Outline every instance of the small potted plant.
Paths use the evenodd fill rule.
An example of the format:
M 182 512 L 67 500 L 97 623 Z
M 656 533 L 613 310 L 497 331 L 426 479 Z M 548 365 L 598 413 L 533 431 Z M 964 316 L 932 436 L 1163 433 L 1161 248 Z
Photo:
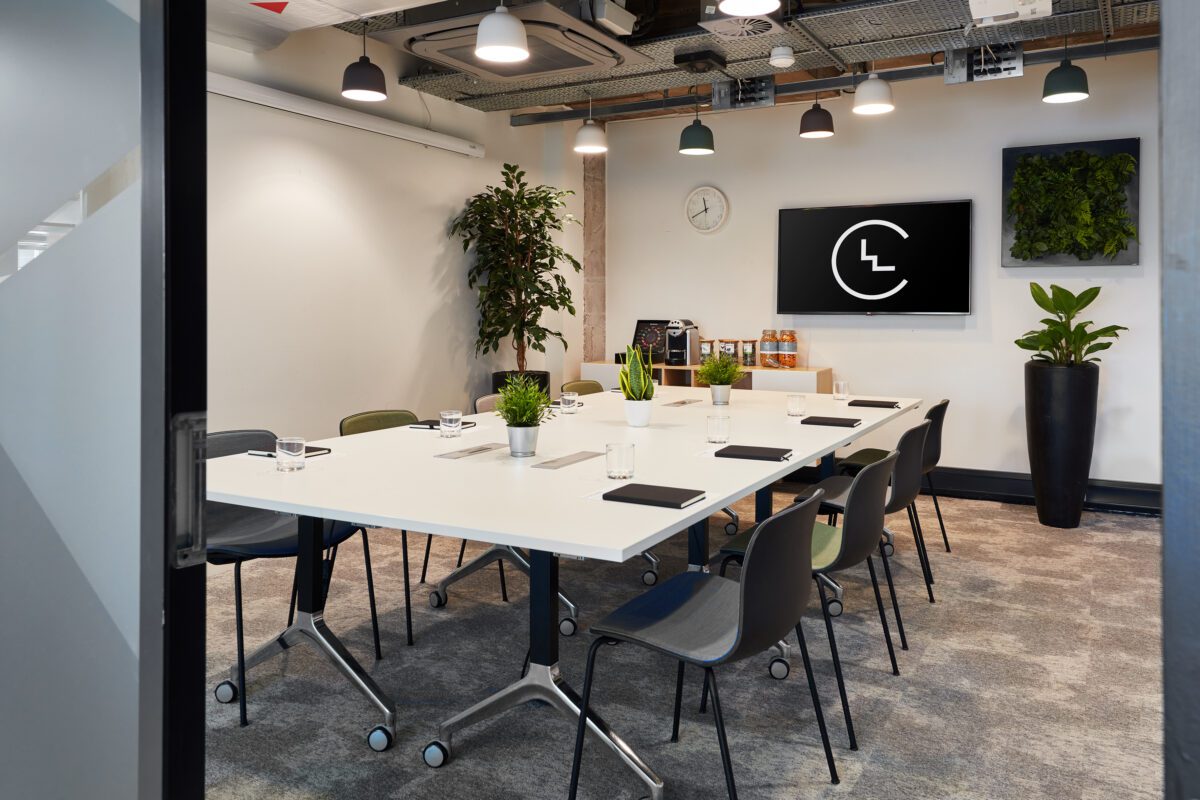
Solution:
M 534 377 L 522 374 L 513 374 L 500 389 L 495 411 L 507 424 L 510 453 L 513 457 L 529 457 L 535 454 L 540 423 L 550 415 L 550 398 Z
M 743 378 L 744 372 L 737 359 L 721 351 L 699 367 L 696 371 L 696 378 L 699 383 L 710 387 L 713 405 L 729 405 L 732 385 Z
M 643 355 L 641 349 L 627 346 L 626 361 L 619 374 L 620 387 L 624 397 L 627 422 L 632 427 L 645 427 L 649 424 L 652 406 L 651 402 L 655 387 L 651 375 L 649 354 Z

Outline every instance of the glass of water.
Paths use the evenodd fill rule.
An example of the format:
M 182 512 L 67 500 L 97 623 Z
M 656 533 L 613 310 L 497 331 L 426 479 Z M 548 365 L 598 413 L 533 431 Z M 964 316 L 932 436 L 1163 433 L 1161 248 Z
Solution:
M 579 396 L 577 392 L 571 392 L 562 392 L 560 399 L 560 409 L 563 414 L 574 414 L 578 410 L 579 404 Z
M 787 415 L 791 417 L 802 417 L 805 411 L 805 396 L 802 394 L 789 394 L 787 397 Z
M 606 465 L 608 479 L 631 479 L 634 475 L 634 445 L 630 443 L 611 443 L 606 446 Z
M 833 391 L 835 400 L 847 400 L 849 396 L 849 382 L 844 380 L 842 381 L 834 381 L 833 386 Z
M 440 412 L 440 438 L 456 438 L 461 436 L 462 426 L 462 412 L 458 410 L 448 410 Z
M 278 471 L 289 472 L 301 470 L 305 468 L 305 439 L 298 437 L 285 437 L 276 439 L 276 467 Z
M 710 443 L 722 444 L 729 442 L 731 423 L 730 417 L 726 415 L 715 415 L 707 417 L 707 441 Z

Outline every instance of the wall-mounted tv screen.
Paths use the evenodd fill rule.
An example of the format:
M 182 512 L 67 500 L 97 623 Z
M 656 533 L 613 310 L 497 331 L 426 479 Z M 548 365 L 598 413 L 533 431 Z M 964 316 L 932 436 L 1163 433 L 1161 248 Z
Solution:
M 779 210 L 777 313 L 786 314 L 970 314 L 971 200 Z

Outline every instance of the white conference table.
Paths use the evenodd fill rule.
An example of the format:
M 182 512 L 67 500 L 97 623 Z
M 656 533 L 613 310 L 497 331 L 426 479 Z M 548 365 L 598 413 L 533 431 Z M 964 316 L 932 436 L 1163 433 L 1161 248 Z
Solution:
M 920 405 L 916 398 L 895 398 L 900 408 L 851 407 L 827 394 L 807 394 L 805 416 L 851 416 L 863 420 L 857 428 L 806 425 L 786 414 L 786 393 L 734 390 L 729 406 L 713 407 L 707 388 L 659 387 L 649 428 L 628 427 L 621 396 L 612 392 L 584 396 L 577 414 L 558 414 L 541 427 L 536 457 L 512 458 L 506 446 L 454 460 L 435 456 L 484 444 L 507 442 L 504 422 L 491 413 L 464 417 L 478 423 L 455 439 L 442 439 L 437 431 L 397 428 L 315 442 L 333 452 L 307 460 L 304 471 L 278 473 L 272 460 L 241 454 L 207 461 L 207 500 L 296 514 L 300 517 L 297 621 L 247 659 L 247 669 L 304 640 L 316 645 L 386 717 L 367 737 L 373 748 L 386 749 L 394 738 L 395 705 L 325 625 L 321 557 L 323 519 L 445 535 L 528 550 L 530 565 L 530 667 L 522 679 L 442 724 L 424 756 L 431 765 L 440 766 L 449 757 L 453 732 L 527 701 L 541 699 L 578 718 L 578 698 L 558 672 L 558 556 L 623 562 L 688 528 L 690 566 L 694 569 L 708 569 L 708 516 L 752 493 L 757 493 L 756 515 L 761 520 L 771 513 L 770 485 L 801 466 L 818 460 Z M 624 483 L 606 479 L 605 444 L 625 441 L 635 445 L 635 482 L 704 490 L 706 499 L 681 510 L 603 501 L 599 495 Z M 790 462 L 773 462 L 716 458 L 718 446 L 706 442 L 707 416 L 726 413 L 731 419 L 731 444 L 783 447 L 794 451 Z M 643 779 L 655 799 L 662 797 L 662 781 L 596 716 L 588 725 Z M 558 469 L 535 468 L 536 464 L 581 451 L 597 451 L 602 455 Z M 668 405 L 681 399 L 699 401 L 684 405 Z

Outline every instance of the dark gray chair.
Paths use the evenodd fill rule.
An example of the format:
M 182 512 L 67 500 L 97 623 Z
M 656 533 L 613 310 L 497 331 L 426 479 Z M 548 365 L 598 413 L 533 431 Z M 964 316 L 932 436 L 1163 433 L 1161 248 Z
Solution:
M 299 535 L 297 518 L 293 515 L 216 502 L 205 502 L 205 515 L 207 561 L 215 565 L 234 564 L 235 616 L 237 647 L 236 683 L 229 680 L 222 681 L 214 690 L 215 698 L 222 703 L 239 702 L 240 725 L 248 725 L 246 705 L 244 632 L 243 625 L 241 567 L 245 561 L 266 558 L 294 558 L 298 555 Z M 324 570 L 325 592 L 329 589 L 337 546 L 356 534 L 361 533 L 376 659 L 382 658 L 368 537 L 365 530 L 348 523 L 326 522 L 323 547 L 326 552 Z M 207 458 L 216 458 L 254 450 L 275 451 L 276 434 L 266 430 L 239 430 L 208 434 L 207 440 Z M 296 587 L 294 579 L 288 625 L 292 625 L 295 603 Z
M 819 492 L 807 502 L 792 505 L 758 525 L 748 544 L 741 583 L 702 572 L 682 573 L 620 607 L 590 628 L 596 637 L 589 650 L 571 774 L 570 799 L 576 798 L 584 738 L 598 651 L 604 645 L 626 642 L 667 655 L 678 662 L 671 741 L 678 741 L 680 714 L 685 667 L 688 663 L 702 668 L 712 693 L 715 722 L 729 798 L 735 800 L 737 795 L 714 668 L 762 653 L 794 630 L 799 640 L 817 723 L 821 734 L 832 782 L 839 782 L 801 625 L 811 592 L 809 581 L 814 523 L 820 496 Z

